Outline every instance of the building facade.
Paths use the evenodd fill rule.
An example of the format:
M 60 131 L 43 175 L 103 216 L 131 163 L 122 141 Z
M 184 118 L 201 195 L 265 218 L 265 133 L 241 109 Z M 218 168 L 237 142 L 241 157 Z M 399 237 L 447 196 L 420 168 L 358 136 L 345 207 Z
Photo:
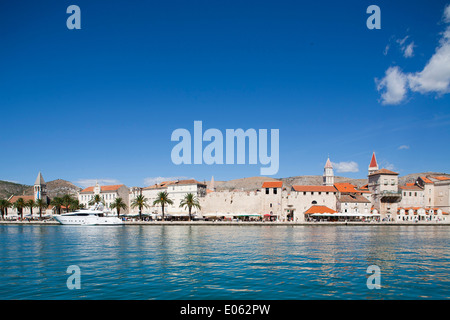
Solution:
M 118 185 L 112 185 L 100 186 L 97 182 L 95 186 L 88 187 L 80 191 L 78 195 L 78 199 L 81 205 L 84 205 L 84 207 L 89 207 L 91 202 L 95 195 L 99 195 L 103 201 L 106 208 L 109 209 L 111 208 L 111 204 L 118 198 L 122 198 L 122 200 L 128 207 L 127 209 L 121 209 L 121 213 L 125 214 L 129 212 L 129 190 L 124 184 Z M 111 211 L 116 213 L 116 208 Z

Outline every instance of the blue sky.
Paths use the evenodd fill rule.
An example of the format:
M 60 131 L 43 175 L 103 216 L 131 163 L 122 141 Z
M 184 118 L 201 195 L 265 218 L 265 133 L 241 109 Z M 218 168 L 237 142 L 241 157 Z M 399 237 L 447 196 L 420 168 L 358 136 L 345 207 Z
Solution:
M 193 132 L 194 120 L 202 120 L 204 129 L 280 129 L 280 166 L 275 178 L 302 175 L 321 175 L 328 155 L 335 164 L 335 175 L 364 179 L 372 152 L 376 152 L 379 165 L 404 174 L 427 171 L 450 172 L 450 96 L 449 43 L 450 9 L 446 17 L 447 1 L 279 1 L 76 1 L 2 1 L 0 5 L 0 74 L 1 142 L 0 179 L 32 184 L 39 170 L 47 181 L 60 178 L 85 186 L 96 179 L 107 184 L 123 183 L 129 186 L 144 186 L 162 177 L 191 177 L 200 180 L 226 180 L 259 175 L 261 165 L 174 165 L 171 160 L 171 151 L 175 143 L 169 140 L 174 129 L 185 128 Z M 381 10 L 381 30 L 369 30 L 366 26 L 367 6 L 377 4 Z M 81 30 L 68 30 L 66 8 L 73 3 L 81 8 Z

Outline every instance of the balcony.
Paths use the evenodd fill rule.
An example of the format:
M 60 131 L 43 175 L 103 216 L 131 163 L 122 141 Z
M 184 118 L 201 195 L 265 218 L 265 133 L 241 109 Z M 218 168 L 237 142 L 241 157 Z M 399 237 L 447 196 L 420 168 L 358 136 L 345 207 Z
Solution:
M 382 202 L 388 202 L 393 203 L 401 201 L 402 195 L 401 191 L 381 191 L 379 195 Z

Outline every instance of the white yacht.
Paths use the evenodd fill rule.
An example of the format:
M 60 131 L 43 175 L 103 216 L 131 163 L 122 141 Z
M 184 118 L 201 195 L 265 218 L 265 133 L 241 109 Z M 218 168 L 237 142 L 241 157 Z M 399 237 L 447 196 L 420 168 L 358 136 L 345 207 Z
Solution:
M 72 212 L 60 215 L 53 215 L 53 218 L 61 224 L 66 225 L 116 225 L 125 224 L 122 220 L 117 217 L 112 215 L 107 215 L 111 212 L 104 210 L 104 206 L 100 203 L 101 204 L 96 204 L 87 209 L 82 209 Z

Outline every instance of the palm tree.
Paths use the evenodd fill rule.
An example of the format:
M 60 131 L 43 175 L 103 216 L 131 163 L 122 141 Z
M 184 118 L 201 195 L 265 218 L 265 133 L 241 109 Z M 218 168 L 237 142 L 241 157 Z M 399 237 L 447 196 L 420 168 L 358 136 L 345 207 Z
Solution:
M 180 204 L 180 208 L 184 208 L 187 207 L 189 211 L 189 221 L 191 221 L 191 211 L 193 207 L 199 209 L 201 209 L 198 199 L 194 194 L 190 193 L 189 193 L 185 195 L 185 197 L 181 200 Z
M 33 213 L 33 209 L 35 206 L 35 201 L 32 199 L 28 200 L 25 204 L 25 207 L 30 208 L 30 217 L 32 218 Z
M 118 197 L 120 198 L 116 198 L 112 204 L 111 202 L 110 208 L 113 209 L 115 208 L 117 211 L 117 215 L 119 218 L 120 214 L 120 210 L 122 209 L 125 210 L 127 209 L 127 205 L 123 202 L 122 198 Z
M 63 206 L 63 202 L 61 197 L 56 197 L 52 199 L 50 204 L 54 206 L 56 208 L 57 212 L 57 214 L 61 214 L 61 207 Z
M 66 207 L 66 211 L 68 214 L 69 210 L 69 206 L 71 209 L 75 200 L 71 195 L 67 194 L 61 198 L 62 202 L 62 205 Z
M 1 199 L 0 202 L 0 208 L 2 221 L 4 218 L 5 213 L 7 216 L 7 209 L 11 207 L 12 205 L 9 201 L 5 199 Z
M 97 194 L 89 201 L 89 205 L 94 205 L 100 203 L 105 204 L 104 200 L 103 199 L 100 195 Z
M 158 193 L 157 198 L 153 203 L 153 205 L 160 204 L 162 208 L 162 221 L 164 221 L 164 210 L 165 204 L 169 204 L 172 205 L 173 203 L 174 202 L 170 199 L 169 199 L 167 191 L 163 191 Z
M 142 208 L 148 208 L 149 206 L 147 203 L 148 199 L 143 196 L 143 195 L 139 195 L 132 201 L 131 206 L 133 208 L 139 208 L 139 217 L 141 221 L 142 219 Z
M 42 199 L 37 199 L 35 203 L 35 205 L 38 209 L 39 207 L 39 216 L 41 220 L 42 218 L 42 212 L 45 208 L 46 210 L 48 206 L 47 202 Z
M 70 204 L 70 209 L 74 211 L 84 207 L 84 205 L 80 203 L 78 199 L 72 199 L 72 202 Z
M 14 204 L 13 203 L 13 207 L 17 209 L 19 214 L 20 214 L 21 218 L 22 221 L 23 217 L 23 208 L 27 206 L 26 205 L 25 202 L 23 198 L 18 198 Z

